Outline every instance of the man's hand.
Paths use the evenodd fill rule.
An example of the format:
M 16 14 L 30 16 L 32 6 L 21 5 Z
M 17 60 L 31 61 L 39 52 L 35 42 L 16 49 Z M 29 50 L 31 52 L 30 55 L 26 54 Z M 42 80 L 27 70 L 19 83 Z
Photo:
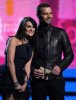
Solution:
M 61 71 L 59 66 L 54 66 L 54 68 L 52 70 L 52 74 L 59 75 Z
M 40 77 L 44 77 L 44 72 L 38 69 L 35 69 L 33 73 L 34 73 L 34 77 L 37 79 L 42 78 Z

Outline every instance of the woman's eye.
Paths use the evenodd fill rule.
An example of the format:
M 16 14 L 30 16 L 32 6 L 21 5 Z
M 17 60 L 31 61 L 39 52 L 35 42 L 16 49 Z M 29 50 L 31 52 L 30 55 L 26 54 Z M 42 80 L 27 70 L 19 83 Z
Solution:
M 27 26 L 29 28 L 32 26 Z

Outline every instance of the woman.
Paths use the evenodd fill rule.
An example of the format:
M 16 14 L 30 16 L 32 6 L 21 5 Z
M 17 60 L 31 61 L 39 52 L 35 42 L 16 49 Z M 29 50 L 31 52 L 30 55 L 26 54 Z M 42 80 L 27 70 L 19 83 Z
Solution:
M 28 90 L 27 83 L 29 78 L 30 72 L 31 63 L 33 55 L 34 45 L 35 34 L 37 29 L 37 25 L 35 21 L 35 20 L 30 17 L 27 17 L 23 18 L 21 22 L 17 32 L 15 36 L 11 37 L 11 40 L 10 38 L 7 44 L 7 47 L 5 52 L 6 52 L 7 59 L 7 63 L 5 65 L 8 67 L 5 67 L 5 69 L 3 73 L 1 84 L 1 93 L 3 100 L 27 100 L 28 98 Z

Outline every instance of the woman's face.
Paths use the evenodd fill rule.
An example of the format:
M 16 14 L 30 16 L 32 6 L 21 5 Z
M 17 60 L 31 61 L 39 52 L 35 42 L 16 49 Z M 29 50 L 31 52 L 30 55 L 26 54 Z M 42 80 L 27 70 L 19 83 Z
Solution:
M 29 21 L 27 21 L 25 27 L 25 34 L 29 36 L 33 36 L 35 32 L 35 28 L 34 28 L 32 23 Z

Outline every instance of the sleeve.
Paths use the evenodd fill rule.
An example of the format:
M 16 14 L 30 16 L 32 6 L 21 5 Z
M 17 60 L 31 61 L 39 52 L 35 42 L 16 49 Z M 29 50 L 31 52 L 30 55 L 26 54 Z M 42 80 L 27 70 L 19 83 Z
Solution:
M 61 70 L 61 73 L 63 71 L 70 65 L 74 58 L 73 50 L 72 49 L 70 41 L 67 34 L 65 30 L 63 30 L 62 32 L 61 30 L 62 40 L 62 45 L 64 56 L 63 60 L 60 62 L 59 66 Z

